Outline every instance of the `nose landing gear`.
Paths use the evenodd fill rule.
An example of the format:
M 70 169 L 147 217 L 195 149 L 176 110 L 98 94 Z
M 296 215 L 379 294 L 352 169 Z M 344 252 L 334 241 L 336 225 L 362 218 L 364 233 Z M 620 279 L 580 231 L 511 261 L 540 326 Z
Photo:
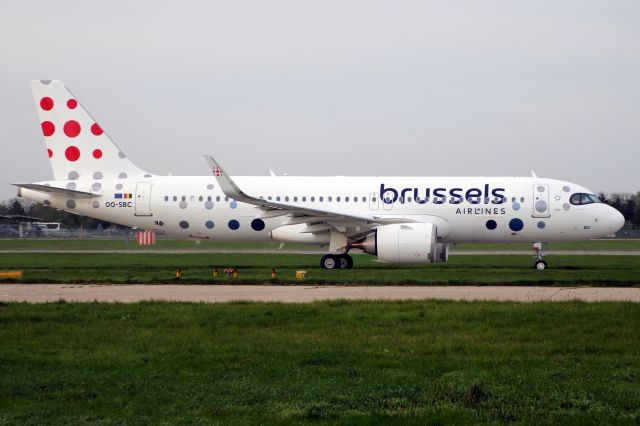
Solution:
M 322 269 L 349 269 L 353 268 L 353 258 L 349 255 L 345 253 L 336 255 L 332 254 L 326 254 L 321 258 L 320 265 Z
M 548 265 L 546 261 L 543 259 L 544 255 L 542 249 L 542 243 L 533 243 L 533 247 L 535 254 L 536 261 L 535 261 L 534 265 L 535 269 L 540 270 L 542 270 L 547 269 Z

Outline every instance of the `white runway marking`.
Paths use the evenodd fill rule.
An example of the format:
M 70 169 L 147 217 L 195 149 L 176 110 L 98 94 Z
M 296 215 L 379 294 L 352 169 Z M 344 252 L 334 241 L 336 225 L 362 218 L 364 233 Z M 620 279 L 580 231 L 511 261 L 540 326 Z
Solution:
M 303 286 L 209 285 L 81 285 L 59 284 L 3 284 L 0 300 L 4 302 L 22 302 L 39 303 L 63 300 L 71 302 L 135 302 L 147 300 L 198 302 L 225 302 L 237 300 L 272 302 L 308 302 L 337 299 L 364 300 L 420 300 L 429 299 L 518 301 L 529 302 L 550 300 L 554 301 L 569 300 L 598 301 L 625 301 L 640 302 L 640 288 L 596 287 L 485 286 Z

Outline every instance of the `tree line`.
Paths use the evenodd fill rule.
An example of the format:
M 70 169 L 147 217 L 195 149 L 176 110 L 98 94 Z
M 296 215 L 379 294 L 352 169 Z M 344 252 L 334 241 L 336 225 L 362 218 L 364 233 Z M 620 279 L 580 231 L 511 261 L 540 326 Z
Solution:
M 67 228 L 72 228 L 95 229 L 100 224 L 103 228 L 111 225 L 110 223 L 85 216 L 82 216 L 70 213 L 50 207 L 28 201 L 21 198 L 16 197 L 0 203 L 0 215 L 21 215 L 34 217 L 46 222 L 56 222 L 60 223 Z M 603 202 L 617 209 L 625 218 L 627 224 L 634 228 L 640 227 L 640 191 L 634 194 L 621 192 L 608 194 L 602 192 L 598 194 L 599 199 Z

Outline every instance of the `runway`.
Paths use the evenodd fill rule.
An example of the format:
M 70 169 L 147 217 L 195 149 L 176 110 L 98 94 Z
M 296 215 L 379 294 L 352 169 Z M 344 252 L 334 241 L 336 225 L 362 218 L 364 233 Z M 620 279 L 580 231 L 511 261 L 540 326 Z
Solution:
M 345 299 L 352 300 L 423 300 L 428 299 L 517 301 L 524 302 L 578 300 L 591 302 L 596 301 L 623 301 L 640 302 L 640 288 L 568 287 L 486 286 L 287 286 L 225 285 L 81 285 L 59 284 L 1 284 L 0 289 L 0 302 L 23 302 L 36 303 L 53 302 L 62 300 L 70 302 L 120 302 L 127 303 L 151 300 L 216 303 L 242 300 L 265 302 L 305 303 L 323 300 Z

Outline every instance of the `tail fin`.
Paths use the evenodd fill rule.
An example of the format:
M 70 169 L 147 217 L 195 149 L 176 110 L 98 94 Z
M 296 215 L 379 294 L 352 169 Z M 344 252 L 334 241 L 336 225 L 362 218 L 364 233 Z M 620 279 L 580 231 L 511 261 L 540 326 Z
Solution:
M 122 178 L 145 175 L 144 171 L 135 166 L 115 144 L 61 81 L 51 80 L 32 80 L 32 89 L 55 180 L 95 179 Z

